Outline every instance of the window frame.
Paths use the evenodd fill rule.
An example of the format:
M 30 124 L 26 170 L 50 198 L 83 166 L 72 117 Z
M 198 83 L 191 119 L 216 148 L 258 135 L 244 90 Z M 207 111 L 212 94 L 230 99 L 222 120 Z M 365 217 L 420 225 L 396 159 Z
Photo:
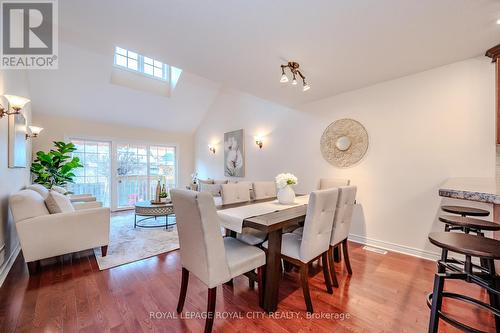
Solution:
M 119 69 L 128 71 L 134 73 L 143 75 L 149 78 L 155 79 L 170 84 L 171 80 L 171 74 L 170 65 L 158 60 L 151 57 L 145 56 L 137 52 L 126 49 L 119 46 L 115 46 L 114 53 L 114 57 L 113 66 Z M 136 60 L 128 56 L 129 52 L 137 54 L 137 70 L 128 67 L 129 59 Z M 152 60 L 152 64 L 146 64 L 153 67 L 153 74 L 146 73 L 144 69 L 145 68 L 145 58 Z M 162 69 L 162 76 L 155 76 L 154 73 L 155 69 L 160 69 L 160 67 L 154 65 L 156 61 L 162 64 L 161 71 Z M 121 65 L 116 62 L 119 55 L 126 58 L 127 62 L 126 66 Z M 127 54 L 125 55 L 118 53 L 118 49 L 124 50 Z

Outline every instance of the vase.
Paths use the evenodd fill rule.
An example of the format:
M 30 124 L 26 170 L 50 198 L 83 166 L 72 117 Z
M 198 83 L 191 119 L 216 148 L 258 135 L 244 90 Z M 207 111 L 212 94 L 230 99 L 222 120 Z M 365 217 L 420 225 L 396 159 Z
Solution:
M 279 189 L 277 194 L 278 202 L 281 204 L 293 204 L 295 201 L 295 193 L 291 186 L 288 185 L 283 188 Z

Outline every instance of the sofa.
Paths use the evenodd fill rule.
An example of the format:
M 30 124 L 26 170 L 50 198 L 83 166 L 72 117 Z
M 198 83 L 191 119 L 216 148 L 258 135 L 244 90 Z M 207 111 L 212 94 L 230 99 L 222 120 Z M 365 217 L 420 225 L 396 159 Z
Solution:
M 102 255 L 106 255 L 109 242 L 110 220 L 110 208 L 105 208 L 98 202 L 72 203 L 73 209 L 63 213 L 50 214 L 45 201 L 49 193 L 47 189 L 35 186 L 36 190 L 31 186 L 14 194 L 9 197 L 9 205 L 19 238 L 25 261 L 31 274 L 36 273 L 39 266 L 39 260 L 98 247 L 101 247 Z

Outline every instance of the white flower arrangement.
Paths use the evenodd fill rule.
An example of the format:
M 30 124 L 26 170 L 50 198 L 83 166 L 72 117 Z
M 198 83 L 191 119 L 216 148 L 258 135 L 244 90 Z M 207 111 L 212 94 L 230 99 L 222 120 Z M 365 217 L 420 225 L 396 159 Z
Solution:
M 286 187 L 286 186 L 299 184 L 298 183 L 298 181 L 297 177 L 290 173 L 281 173 L 275 177 L 275 179 L 278 189 L 281 189 Z

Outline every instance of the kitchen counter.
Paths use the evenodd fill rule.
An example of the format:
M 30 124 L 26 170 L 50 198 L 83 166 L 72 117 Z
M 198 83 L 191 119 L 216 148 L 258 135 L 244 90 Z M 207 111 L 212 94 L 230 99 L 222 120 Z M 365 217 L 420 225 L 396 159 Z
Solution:
M 487 203 L 498 205 L 500 205 L 500 178 L 451 178 L 439 187 L 439 196 Z

